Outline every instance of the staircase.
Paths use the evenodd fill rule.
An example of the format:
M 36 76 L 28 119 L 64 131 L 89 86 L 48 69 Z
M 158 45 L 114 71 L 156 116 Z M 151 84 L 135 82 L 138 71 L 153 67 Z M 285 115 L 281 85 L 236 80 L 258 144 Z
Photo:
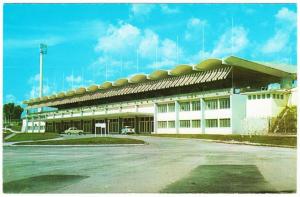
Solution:
M 274 122 L 271 126 L 269 132 L 274 134 L 277 133 L 287 133 L 291 134 L 292 133 L 296 134 L 297 132 L 297 110 L 296 106 L 292 107 L 289 107 L 287 105 L 277 117 Z

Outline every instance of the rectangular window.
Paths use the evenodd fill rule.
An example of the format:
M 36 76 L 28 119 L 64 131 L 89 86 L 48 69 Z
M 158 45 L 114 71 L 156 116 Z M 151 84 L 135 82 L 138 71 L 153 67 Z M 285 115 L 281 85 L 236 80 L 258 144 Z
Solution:
M 175 121 L 168 121 L 168 128 L 175 128 Z
M 180 128 L 190 128 L 190 120 L 180 120 Z
M 218 100 L 216 99 L 212 100 L 208 100 L 205 102 L 206 108 L 207 109 L 212 109 L 210 110 L 214 109 L 218 109 Z
M 256 95 L 253 95 L 253 99 L 256 99 Z
M 183 103 L 179 103 L 180 107 L 180 111 L 190 111 L 190 102 L 181 102 Z
M 273 99 L 276 99 L 276 95 L 274 93 L 272 96 Z
M 262 99 L 265 99 L 265 94 L 262 94 Z
M 248 100 L 251 100 L 251 95 L 248 95 Z
M 267 98 L 270 98 L 270 94 L 267 94 Z
M 206 119 L 206 127 L 209 128 L 214 128 L 218 127 L 218 119 Z
M 201 126 L 201 121 L 199 120 L 192 120 L 192 128 L 200 128 Z
M 167 104 L 160 104 L 162 105 L 158 105 L 158 113 L 163 113 L 167 112 Z
M 260 99 L 261 97 L 261 95 L 257 95 L 257 99 Z
M 192 101 L 192 111 L 200 111 L 201 109 L 201 105 L 200 101 Z
M 277 99 L 280 99 L 280 95 L 278 93 L 277 95 Z
M 281 95 L 281 99 L 284 99 L 284 95 Z
M 230 99 L 228 98 L 222 98 L 224 99 L 219 99 L 220 107 L 220 109 L 226 109 L 230 108 Z
M 168 106 L 168 112 L 175 112 L 175 103 L 169 103 Z
M 230 119 L 229 118 L 227 119 L 222 119 L 218 120 L 220 121 L 220 127 L 230 127 Z
M 158 128 L 167 128 L 167 121 L 158 121 Z

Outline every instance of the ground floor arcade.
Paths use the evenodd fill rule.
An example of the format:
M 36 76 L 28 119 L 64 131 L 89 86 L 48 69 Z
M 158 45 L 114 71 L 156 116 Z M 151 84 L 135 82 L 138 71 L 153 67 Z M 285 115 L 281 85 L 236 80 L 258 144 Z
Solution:
M 93 133 L 95 132 L 95 124 L 98 123 L 104 123 L 108 126 L 106 126 L 107 132 L 112 133 L 121 133 L 121 129 L 127 126 L 134 128 L 137 133 L 149 133 L 153 132 L 154 128 L 153 117 L 151 116 L 136 116 L 132 117 L 125 117 L 103 118 L 96 118 L 67 120 L 63 120 L 47 121 L 46 124 L 45 131 L 48 132 L 55 132 L 60 133 L 67 129 L 71 127 L 75 127 L 84 131 L 84 132 Z M 100 134 L 100 128 L 96 128 L 96 132 Z

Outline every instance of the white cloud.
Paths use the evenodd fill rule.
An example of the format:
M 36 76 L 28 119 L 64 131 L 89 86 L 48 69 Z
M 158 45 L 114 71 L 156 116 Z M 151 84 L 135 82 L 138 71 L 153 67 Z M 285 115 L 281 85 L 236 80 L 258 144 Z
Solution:
M 260 47 L 262 52 L 265 54 L 272 54 L 281 52 L 288 52 L 290 47 L 290 38 L 293 33 L 295 33 L 297 16 L 296 13 L 286 8 L 283 8 L 279 10 L 275 16 L 277 20 L 278 24 L 274 35 L 272 36 Z
M 185 35 L 185 39 L 189 41 L 194 40 L 200 39 L 201 37 L 204 26 L 208 23 L 206 22 L 208 21 L 193 17 L 188 20 L 186 27 Z
M 145 32 L 139 44 L 139 53 L 141 57 L 149 58 L 153 58 L 155 56 L 156 50 L 158 50 L 159 41 L 159 37 L 157 34 L 150 30 L 145 30 Z
M 39 81 L 39 79 L 40 75 L 38 74 L 35 75 L 30 77 L 28 81 L 29 84 L 32 84 Z
M 83 77 L 79 76 L 70 75 L 66 77 L 66 81 L 69 83 L 81 83 L 82 82 L 82 78 Z
M 262 52 L 265 53 L 275 53 L 279 52 L 283 49 L 284 49 L 287 44 L 289 40 L 289 34 L 288 34 L 285 32 L 281 31 L 277 31 L 276 34 L 267 41 L 262 48 Z
M 160 6 L 163 13 L 168 14 L 173 14 L 178 13 L 181 11 L 177 8 L 172 8 L 168 5 L 167 4 L 163 4 Z
M 138 43 L 140 39 L 140 30 L 136 27 L 130 24 L 121 24 L 120 28 L 112 25 L 111 24 L 107 31 L 105 36 L 101 37 L 100 38 L 95 48 L 96 51 L 101 51 L 105 53 L 113 53 L 118 54 L 122 53 L 123 54 L 128 53 L 130 49 L 134 47 L 136 48 Z
M 218 40 L 216 45 L 210 54 L 211 57 L 221 57 L 232 54 L 235 54 L 243 50 L 248 44 L 249 43 L 247 35 L 247 31 L 241 26 L 237 26 L 227 30 Z
M 285 8 L 280 9 L 276 15 L 275 17 L 279 20 L 283 21 L 288 22 L 292 25 L 296 25 L 297 17 L 297 16 L 296 12 L 294 12 L 290 10 L 289 9 L 284 7 Z
M 145 16 L 151 13 L 155 6 L 156 5 L 150 4 L 132 4 L 131 10 L 133 18 L 135 16 Z

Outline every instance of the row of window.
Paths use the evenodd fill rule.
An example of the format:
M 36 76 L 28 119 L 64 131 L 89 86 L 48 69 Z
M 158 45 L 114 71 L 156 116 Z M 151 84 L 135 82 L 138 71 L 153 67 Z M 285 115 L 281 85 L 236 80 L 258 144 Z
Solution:
M 226 119 L 206 119 L 205 121 L 207 129 L 208 128 L 226 127 L 230 127 L 230 119 L 228 118 L 224 118 Z M 197 119 L 199 120 L 180 120 L 179 123 L 179 127 L 182 128 L 200 128 L 201 126 L 201 120 Z M 175 128 L 175 121 L 158 121 L 158 128 Z
M 275 99 L 282 99 L 282 100 L 284 99 L 284 95 L 282 94 L 257 94 L 259 95 L 248 95 L 248 100 L 263 99 L 270 99 L 271 97 L 271 95 L 272 95 L 272 98 Z
M 30 130 L 39 130 L 39 127 L 37 126 L 27 126 L 27 129 Z M 40 126 L 40 130 L 43 130 L 44 128 L 44 126 Z
M 218 109 L 226 109 L 230 108 L 230 99 L 228 98 L 221 98 L 223 99 L 218 99 L 206 100 L 205 103 L 205 108 L 209 110 Z
M 224 118 L 226 119 L 219 119 L 219 122 L 218 119 L 206 119 L 206 127 L 209 128 L 214 128 L 221 127 L 221 128 L 225 127 L 229 127 L 231 126 L 230 121 L 230 119 L 228 118 Z
M 230 108 L 230 99 L 228 98 L 221 98 L 223 99 L 218 99 L 206 100 L 205 103 L 205 108 L 209 110 L 210 109 L 226 109 Z M 180 111 L 200 111 L 201 109 L 201 102 L 199 101 L 192 101 L 190 102 L 181 102 L 179 103 L 179 107 Z M 168 104 L 162 104 L 158 105 L 158 113 L 174 112 L 175 110 L 175 103 L 170 103 Z

